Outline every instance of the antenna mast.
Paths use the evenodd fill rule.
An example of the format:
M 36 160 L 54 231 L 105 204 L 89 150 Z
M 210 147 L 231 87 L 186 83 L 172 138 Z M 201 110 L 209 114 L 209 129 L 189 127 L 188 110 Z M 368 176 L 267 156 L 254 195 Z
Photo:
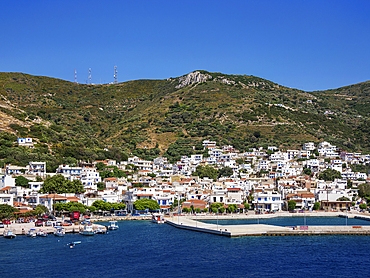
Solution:
M 75 83 L 77 83 L 77 70 L 75 68 Z
M 89 85 L 91 85 L 91 68 L 89 68 Z
M 117 67 L 115 64 L 114 78 L 114 82 L 116 85 L 117 81 Z

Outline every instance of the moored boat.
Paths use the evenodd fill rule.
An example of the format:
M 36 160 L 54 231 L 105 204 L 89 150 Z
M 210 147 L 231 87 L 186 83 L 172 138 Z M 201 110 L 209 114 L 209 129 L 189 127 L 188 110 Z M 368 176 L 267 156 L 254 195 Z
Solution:
M 36 231 L 35 229 L 30 229 L 26 234 L 27 237 L 29 237 L 33 238 L 37 236 Z
M 44 231 L 40 229 L 37 233 L 37 236 L 44 237 L 48 236 L 47 235 L 47 232 Z
M 91 223 L 89 223 L 83 226 L 83 230 L 81 231 L 80 232 L 81 235 L 87 236 L 91 236 L 95 235 L 95 230 L 94 232 L 93 227 Z
M 152 216 L 152 222 L 159 224 L 161 224 L 165 223 L 164 216 L 163 214 L 159 213 L 154 213 Z
M 109 230 L 116 230 L 120 227 L 117 225 L 117 221 L 110 221 L 110 225 L 108 227 Z
M 54 235 L 59 237 L 63 237 L 65 236 L 65 232 L 64 228 L 60 227 L 56 227 L 56 230 L 54 231 Z
M 13 230 L 5 230 L 3 234 L 3 237 L 8 239 L 12 239 L 16 237 L 16 235 Z
M 96 229 L 95 232 L 97 234 L 106 234 L 107 231 L 105 230 L 107 229 L 101 228 L 100 227 Z

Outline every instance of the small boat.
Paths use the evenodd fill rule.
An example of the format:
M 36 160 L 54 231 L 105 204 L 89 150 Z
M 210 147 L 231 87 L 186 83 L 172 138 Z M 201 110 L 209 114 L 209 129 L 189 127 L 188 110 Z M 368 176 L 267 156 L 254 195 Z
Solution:
M 109 230 L 116 230 L 120 227 L 117 225 L 117 221 L 110 221 L 110 225 L 108 227 Z
M 81 231 L 80 232 L 81 235 L 87 236 L 91 236 L 95 235 L 95 230 L 94 232 L 93 227 L 91 223 L 89 223 L 83 226 L 83 230 Z
M 165 223 L 164 216 L 163 214 L 159 213 L 154 213 L 152 216 L 152 222 L 159 224 L 161 224 Z
M 3 237 L 8 239 L 12 239 L 16 237 L 16 235 L 13 230 L 5 230 L 3 234 Z
M 47 235 L 47 232 L 44 231 L 40 229 L 37 233 L 37 236 L 44 237 L 48 236 Z
M 27 237 L 29 237 L 33 238 L 37 236 L 36 230 L 34 229 L 30 229 L 26 234 Z
M 96 229 L 95 232 L 97 234 L 106 234 L 107 233 L 106 229 L 102 228 L 100 228 L 100 227 Z
M 81 244 L 81 241 L 76 241 L 69 243 L 66 245 L 73 246 L 74 246 L 78 244 Z
M 58 227 L 57 226 L 55 232 L 54 230 L 54 235 L 59 237 L 63 237 L 65 236 L 65 232 L 64 228 Z

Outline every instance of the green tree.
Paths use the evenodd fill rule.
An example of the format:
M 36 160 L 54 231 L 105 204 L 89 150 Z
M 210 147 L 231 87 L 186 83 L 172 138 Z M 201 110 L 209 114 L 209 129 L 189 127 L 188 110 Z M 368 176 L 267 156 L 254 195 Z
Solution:
M 218 176 L 218 171 L 212 167 L 207 165 L 205 166 L 197 166 L 195 172 L 193 172 L 193 176 L 199 176 L 199 178 L 202 178 L 207 177 L 211 179 L 216 180 Z
M 18 212 L 19 210 L 9 205 L 5 204 L 0 204 L 0 219 L 9 218 L 14 216 L 14 212 Z
M 106 202 L 107 201 L 97 200 L 99 201 L 94 201 L 92 205 L 93 206 L 98 210 L 105 211 L 110 211 L 113 207 L 112 208 L 112 203 Z
M 303 172 L 304 174 L 310 176 L 312 173 L 311 169 L 304 167 Z
M 103 170 L 104 169 L 108 167 L 102 162 L 99 162 L 95 164 L 96 169 L 99 171 Z
M 152 210 L 156 210 L 160 209 L 160 206 L 157 201 L 150 199 L 139 199 L 134 202 L 133 205 L 136 210 L 145 210 L 147 209 Z
M 104 182 L 98 182 L 97 185 L 97 189 L 100 190 L 104 190 L 106 187 Z
M 363 203 L 362 202 L 359 206 L 360 209 L 365 210 L 367 209 L 367 204 Z
M 25 188 L 29 188 L 29 184 L 27 184 L 31 181 L 30 180 L 22 176 L 18 176 L 15 178 L 15 182 L 16 186 L 20 186 Z
M 195 209 L 196 213 L 200 213 L 201 211 L 201 209 L 199 208 L 197 208 Z
M 290 211 L 295 209 L 296 205 L 296 202 L 292 200 L 288 201 L 288 208 Z
M 83 187 L 83 186 L 79 180 L 70 181 L 66 179 L 61 175 L 54 175 L 56 176 L 48 177 L 44 180 L 44 184 L 42 188 L 40 189 L 40 193 L 55 193 L 59 194 L 68 193 L 80 193 L 84 192 Z
M 338 171 L 331 169 L 326 169 L 326 170 L 320 173 L 319 178 L 320 179 L 327 181 L 335 181 L 333 180 L 337 178 L 340 179 L 341 177 L 341 173 Z
M 319 210 L 320 208 L 320 203 L 319 202 L 315 202 L 313 208 L 313 210 Z
M 237 209 L 237 205 L 235 204 L 229 204 L 228 207 L 228 211 L 231 213 L 235 212 Z
M 40 204 L 36 206 L 34 210 L 36 215 L 41 215 L 49 212 L 48 208 L 45 206 Z
M 232 168 L 228 167 L 223 167 L 225 168 L 221 168 L 219 171 L 218 177 L 223 177 L 221 176 L 230 177 L 232 174 L 233 176 L 233 172 Z

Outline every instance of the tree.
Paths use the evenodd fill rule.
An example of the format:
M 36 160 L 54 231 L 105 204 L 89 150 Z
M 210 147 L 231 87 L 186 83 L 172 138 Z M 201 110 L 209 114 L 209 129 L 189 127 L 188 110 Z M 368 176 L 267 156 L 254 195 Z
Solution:
M 185 207 L 181 210 L 186 213 L 187 213 L 191 211 L 192 210 L 186 207 Z
M 194 176 L 199 176 L 199 178 L 202 178 L 207 177 L 211 179 L 216 180 L 218 176 L 218 171 L 212 167 L 207 165 L 205 166 L 200 166 L 200 165 L 196 167 L 196 171 L 194 172 L 193 173 Z
M 30 180 L 22 176 L 18 176 L 15 178 L 15 182 L 16 186 L 20 186 L 25 188 L 29 188 L 29 184 L 27 184 L 31 181 Z
M 320 203 L 319 202 L 315 202 L 313 208 L 313 210 L 319 210 L 320 206 Z
M 303 172 L 304 174 L 310 176 L 312 173 L 311 169 L 304 167 Z
M 236 211 L 237 209 L 237 205 L 235 204 L 229 204 L 228 207 L 228 211 L 231 213 Z
M 139 199 L 134 202 L 133 205 L 136 210 L 145 210 L 147 209 L 152 210 L 156 210 L 160 209 L 160 206 L 157 201 L 150 199 Z
M 112 203 L 106 202 L 107 201 L 97 200 L 99 201 L 94 201 L 92 205 L 93 206 L 98 210 L 105 211 L 110 211 L 112 208 Z
M 197 208 L 195 209 L 196 213 L 200 213 L 201 211 L 201 209 L 199 208 Z
M 288 201 L 288 209 L 290 210 L 294 210 L 296 206 L 296 202 L 292 200 Z
M 327 181 L 335 181 L 333 180 L 337 178 L 340 179 L 341 177 L 341 173 L 338 171 L 331 169 L 326 169 L 326 170 L 320 173 L 319 178 L 320 179 Z
M 99 171 L 100 171 L 106 168 L 107 167 L 103 162 L 99 162 L 95 164 L 96 169 Z
M 14 213 L 15 212 L 20 211 L 9 205 L 5 204 L 0 204 L 0 219 L 8 218 L 13 217 Z
M 233 172 L 232 168 L 228 167 L 223 167 L 225 168 L 221 168 L 219 171 L 218 177 L 223 177 L 221 176 L 230 177 L 232 174 L 233 176 Z
M 44 184 L 42 188 L 40 189 L 40 193 L 55 193 L 59 194 L 66 193 L 79 193 L 84 192 L 83 186 L 81 182 L 78 180 L 70 181 L 66 179 L 61 175 L 54 175 L 56 176 L 48 177 L 44 180 Z
M 365 210 L 367 209 L 367 204 L 363 203 L 362 202 L 359 206 L 360 209 Z
M 208 210 L 209 209 L 205 208 L 204 207 L 203 212 L 207 213 L 205 212 L 208 212 Z
M 105 183 L 101 182 L 98 182 L 97 185 L 97 189 L 100 190 L 104 190 L 106 188 Z
M 36 206 L 35 209 L 35 214 L 37 215 L 41 215 L 49 212 L 48 208 L 45 206 L 40 204 Z

